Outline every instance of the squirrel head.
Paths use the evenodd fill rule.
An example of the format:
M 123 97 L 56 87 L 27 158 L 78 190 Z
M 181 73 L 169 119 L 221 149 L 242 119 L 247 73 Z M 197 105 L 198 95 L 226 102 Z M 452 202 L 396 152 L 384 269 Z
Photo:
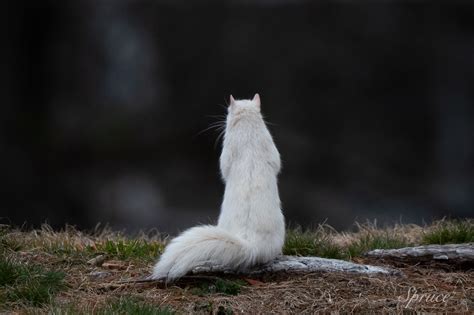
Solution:
M 229 113 L 236 114 L 238 114 L 245 111 L 260 112 L 261 104 L 260 97 L 258 93 L 256 93 L 253 98 L 252 100 L 235 100 L 233 96 L 231 94 L 230 97 L 230 103 L 228 109 Z

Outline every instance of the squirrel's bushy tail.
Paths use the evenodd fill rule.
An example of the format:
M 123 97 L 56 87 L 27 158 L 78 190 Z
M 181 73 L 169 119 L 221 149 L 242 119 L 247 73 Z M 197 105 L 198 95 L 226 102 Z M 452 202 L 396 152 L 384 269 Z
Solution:
M 217 226 L 206 225 L 191 228 L 172 240 L 163 253 L 154 268 L 151 279 L 159 279 L 174 280 L 184 275 L 195 267 L 208 263 L 215 265 L 223 265 L 233 269 L 246 268 L 254 263 L 254 252 L 249 244 L 244 240 L 234 236 Z

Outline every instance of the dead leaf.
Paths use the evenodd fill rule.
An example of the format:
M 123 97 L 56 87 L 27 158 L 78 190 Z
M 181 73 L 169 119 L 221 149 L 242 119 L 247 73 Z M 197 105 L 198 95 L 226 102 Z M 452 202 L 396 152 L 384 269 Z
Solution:
M 103 268 L 112 269 L 117 269 L 122 270 L 127 268 L 128 266 L 128 265 L 121 261 L 112 260 L 110 261 L 104 262 L 102 265 Z
M 249 284 L 253 286 L 260 286 L 264 285 L 264 282 L 262 282 L 258 280 L 246 278 L 243 279 Z

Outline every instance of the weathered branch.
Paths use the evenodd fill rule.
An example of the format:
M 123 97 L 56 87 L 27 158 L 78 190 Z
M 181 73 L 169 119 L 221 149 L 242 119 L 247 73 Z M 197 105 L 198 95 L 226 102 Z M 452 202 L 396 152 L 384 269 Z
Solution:
M 358 264 L 342 260 L 330 259 L 315 257 L 281 256 L 268 263 L 251 268 L 250 270 L 239 272 L 241 274 L 254 275 L 278 273 L 298 273 L 321 272 L 344 272 L 366 274 L 376 274 L 397 275 L 401 275 L 400 271 L 394 269 L 368 265 Z M 232 274 L 236 272 L 217 266 L 201 266 L 203 267 L 198 267 L 193 270 L 193 274 L 206 273 L 225 273 Z
M 370 258 L 379 258 L 387 260 L 398 261 L 407 263 L 422 264 L 431 263 L 429 264 L 450 265 L 455 267 L 468 268 L 474 268 L 474 244 L 470 243 L 471 244 L 459 244 L 437 245 L 430 245 L 413 247 L 409 247 L 397 249 L 379 249 L 368 252 L 366 256 Z
M 237 272 L 221 266 L 210 265 L 206 265 L 195 268 L 191 273 L 195 275 L 190 275 L 182 277 L 179 281 L 200 280 L 212 280 L 219 279 L 209 274 L 245 275 L 250 276 L 270 275 L 284 273 L 300 273 L 323 272 L 343 272 L 360 274 L 385 275 L 399 276 L 403 274 L 399 270 L 375 266 L 359 264 L 341 260 L 312 257 L 284 256 L 279 256 L 272 261 L 266 264 L 253 267 L 249 270 Z M 160 285 L 166 285 L 166 279 L 160 279 L 140 278 L 138 279 L 130 279 L 121 281 L 117 283 L 107 284 L 106 288 L 111 289 L 132 284 L 143 284 L 154 283 Z

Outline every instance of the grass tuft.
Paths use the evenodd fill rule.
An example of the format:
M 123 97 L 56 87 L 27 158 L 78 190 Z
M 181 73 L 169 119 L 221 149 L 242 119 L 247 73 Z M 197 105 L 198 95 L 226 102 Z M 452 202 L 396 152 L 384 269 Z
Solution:
M 283 252 L 285 255 L 308 256 L 316 256 L 328 258 L 341 259 L 345 257 L 343 250 L 340 246 L 334 243 L 332 239 L 333 230 L 328 226 L 324 225 L 320 225 L 316 230 L 304 230 L 300 227 L 287 230 Z
M 203 296 L 216 293 L 221 293 L 227 295 L 238 295 L 241 291 L 242 288 L 245 284 L 245 282 L 237 280 L 233 281 L 219 278 L 213 283 L 206 282 L 202 283 L 197 287 L 190 290 L 194 295 Z
M 6 226 L 0 226 L 0 251 L 17 251 L 22 250 L 47 253 L 58 257 L 68 262 L 74 261 L 79 262 L 101 253 L 118 259 L 127 260 L 133 260 L 147 262 L 155 260 L 158 255 L 163 252 L 164 244 L 159 234 L 145 235 L 143 233 L 137 236 L 126 236 L 119 232 L 112 232 L 106 228 L 92 234 L 87 234 L 80 231 L 71 226 L 66 226 L 62 231 L 55 231 L 45 223 L 39 230 L 35 230 L 28 232 L 13 230 Z
M 474 242 L 474 220 L 468 219 L 463 220 L 453 220 L 447 221 L 443 220 L 438 222 L 426 232 L 424 234 L 422 238 L 422 244 L 446 244 L 453 243 L 451 244 L 467 243 Z
M 3 256 L 0 260 L 0 300 L 4 303 L 20 303 L 28 305 L 39 306 L 50 302 L 56 293 L 65 287 L 63 280 L 65 275 L 61 272 L 47 270 L 39 266 L 34 266 L 17 263 Z
M 4 225 L 0 225 L 0 253 L 10 250 L 11 251 L 17 251 L 21 249 L 22 248 L 22 244 L 19 240 L 12 237 L 10 237 L 10 227 Z
M 175 314 L 175 312 L 168 308 L 163 308 L 148 304 L 135 298 L 125 297 L 127 298 L 122 298 L 117 301 L 110 304 L 102 309 L 99 309 L 97 313 L 105 315 L 121 314 L 134 315 L 168 315 Z
M 353 242 L 348 246 L 346 250 L 349 258 L 359 257 L 371 250 L 378 249 L 395 249 L 400 248 L 407 247 L 411 245 L 404 237 L 397 235 L 393 235 L 386 231 L 381 233 L 368 233 L 362 236 L 358 239 Z
M 143 259 L 148 261 L 156 259 L 157 255 L 163 252 L 164 247 L 163 243 L 157 242 L 151 242 L 141 239 L 132 240 L 126 239 L 115 240 L 107 240 L 103 242 L 96 243 L 94 248 L 91 247 L 87 248 L 91 251 L 102 252 L 115 257 L 123 260 L 134 259 Z
M 68 315 L 85 314 L 108 315 L 172 315 L 176 313 L 173 310 L 167 307 L 158 307 L 151 304 L 147 303 L 136 297 L 130 296 L 126 296 L 116 299 L 111 299 L 106 302 L 108 303 L 98 306 L 94 305 L 93 307 L 79 308 L 77 304 L 57 305 L 47 313 L 55 315 Z
M 366 225 L 357 225 L 359 232 L 351 234 L 350 238 L 341 244 L 337 243 L 336 239 L 341 237 L 330 226 L 322 225 L 313 230 L 303 230 L 299 227 L 288 230 L 283 250 L 284 255 L 311 256 L 316 256 L 325 258 L 340 259 L 350 259 L 361 256 L 368 251 L 375 249 L 393 249 L 412 245 L 401 233 L 397 233 L 393 230 L 384 230 L 378 229 L 373 225 L 368 224 Z
M 15 281 L 22 272 L 23 270 L 19 267 L 14 264 L 11 260 L 4 257 L 4 258 L 0 259 L 0 287 L 4 287 L 5 286 L 14 284 Z

